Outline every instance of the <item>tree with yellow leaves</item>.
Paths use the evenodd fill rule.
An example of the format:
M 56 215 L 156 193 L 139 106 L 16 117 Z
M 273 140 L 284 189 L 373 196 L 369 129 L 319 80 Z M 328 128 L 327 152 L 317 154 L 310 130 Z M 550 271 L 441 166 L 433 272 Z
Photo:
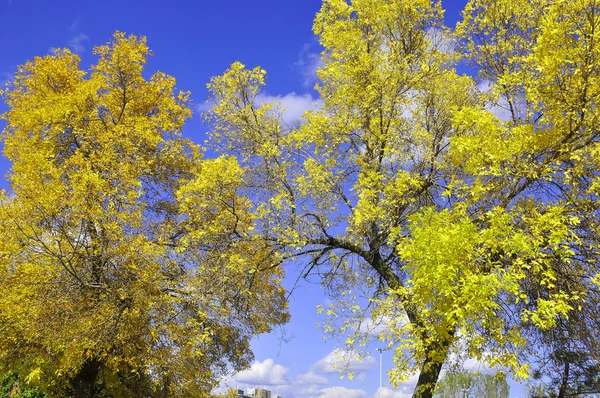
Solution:
M 443 366 L 455 354 L 468 355 L 509 371 L 519 378 L 528 377 L 528 337 L 551 328 L 584 305 L 597 290 L 598 256 L 599 133 L 600 53 L 599 5 L 591 0 L 561 1 L 537 0 L 471 0 L 464 9 L 464 21 L 453 31 L 444 26 L 442 4 L 428 0 L 325 0 L 313 26 L 324 48 L 317 86 L 322 102 L 318 110 L 306 112 L 303 122 L 289 129 L 282 124 L 278 104 L 257 104 L 256 98 L 264 84 L 265 71 L 236 63 L 208 84 L 214 106 L 207 116 L 211 123 L 214 148 L 237 157 L 250 168 L 244 190 L 254 202 L 259 220 L 254 231 L 284 259 L 306 260 L 305 277 L 318 276 L 334 300 L 332 307 L 320 309 L 326 317 L 325 332 L 343 336 L 347 346 L 360 351 L 373 340 L 394 350 L 395 367 L 388 373 L 394 385 L 418 372 L 414 398 L 431 398 Z M 478 69 L 480 81 L 456 71 L 460 61 Z
M 72 395 L 76 397 L 108 396 L 205 397 L 225 371 L 242 369 L 252 360 L 249 339 L 287 320 L 287 306 L 280 283 L 282 271 L 274 266 L 270 249 L 250 236 L 254 218 L 249 200 L 237 193 L 243 181 L 243 170 L 232 157 L 202 160 L 199 147 L 179 135 L 183 122 L 191 116 L 188 93 L 175 91 L 175 79 L 159 71 L 146 80 L 142 73 L 150 52 L 144 38 L 116 33 L 112 42 L 94 49 L 99 58 L 89 74 L 79 69 L 79 58 L 65 49 L 20 66 L 14 80 L 2 93 L 9 109 L 3 116 L 7 123 L 2 136 L 5 156 L 13 163 L 9 176 L 11 191 L 2 194 L 0 212 L 0 371 L 14 370 L 26 382 L 53 396 Z

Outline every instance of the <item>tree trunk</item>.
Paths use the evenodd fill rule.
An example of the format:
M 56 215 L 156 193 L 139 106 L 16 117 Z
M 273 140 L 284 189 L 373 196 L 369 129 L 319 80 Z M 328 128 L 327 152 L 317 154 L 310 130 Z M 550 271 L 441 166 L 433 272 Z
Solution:
M 439 347 L 431 346 L 426 349 L 426 357 L 421 370 L 412 398 L 432 398 L 437 384 L 440 373 L 448 354 L 451 343 L 451 340 L 444 340 Z
M 570 366 L 569 362 L 565 359 L 565 365 L 561 384 L 559 389 L 558 398 L 565 398 L 568 386 L 569 378 Z
M 94 385 L 100 369 L 102 365 L 100 361 L 93 359 L 89 359 L 84 363 L 82 367 L 72 380 L 71 384 L 75 398 L 92 398 L 95 396 Z

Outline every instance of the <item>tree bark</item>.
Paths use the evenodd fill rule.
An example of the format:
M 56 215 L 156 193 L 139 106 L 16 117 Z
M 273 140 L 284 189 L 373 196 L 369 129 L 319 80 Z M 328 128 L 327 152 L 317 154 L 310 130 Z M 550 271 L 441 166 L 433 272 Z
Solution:
M 101 362 L 95 359 L 89 359 L 84 363 L 82 367 L 72 380 L 71 382 L 71 386 L 73 390 L 74 398 L 92 398 L 95 396 L 94 387 L 95 382 L 102 364 Z
M 558 394 L 558 398 L 565 398 L 566 396 L 568 386 L 569 378 L 570 366 L 569 362 L 565 359 L 564 365 L 565 364 L 562 380 L 559 390 Z
M 419 377 L 413 393 L 412 398 L 432 398 L 434 393 L 437 382 L 442 368 L 448 355 L 453 333 L 452 332 L 450 339 L 444 340 L 438 347 L 432 345 L 426 349 L 426 357 L 423 363 Z

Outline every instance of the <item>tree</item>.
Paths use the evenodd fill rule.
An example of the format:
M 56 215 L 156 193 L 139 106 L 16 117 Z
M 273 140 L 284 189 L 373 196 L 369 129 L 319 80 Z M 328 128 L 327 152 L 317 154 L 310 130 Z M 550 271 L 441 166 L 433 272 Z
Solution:
M 508 398 L 510 389 L 505 377 L 494 376 L 489 374 L 479 374 L 472 372 L 458 372 L 452 371 L 445 374 L 438 383 L 434 396 L 440 398 L 465 398 L 469 397 L 504 398 Z
M 46 396 L 37 387 L 32 388 L 26 387 L 18 375 L 13 372 L 8 372 L 3 378 L 0 382 L 0 398 L 45 398 Z
M 466 348 L 466 354 L 509 369 L 518 378 L 528 377 L 527 341 L 534 331 L 550 330 L 584 305 L 589 294 L 597 289 L 599 154 L 598 138 L 599 52 L 598 6 L 592 1 L 470 0 L 455 33 L 443 26 L 441 5 L 427 0 L 325 0 L 313 27 L 324 49 L 316 87 L 322 101 L 318 110 L 306 112 L 301 125 L 284 126 L 278 104 L 256 104 L 256 97 L 264 84 L 265 70 L 233 64 L 223 75 L 212 79 L 208 86 L 214 106 L 207 118 L 212 124 L 213 145 L 222 152 L 235 155 L 250 169 L 244 190 L 261 214 L 254 232 L 279 253 L 279 261 L 307 258 L 303 276 L 320 278 L 335 304 L 323 310 L 327 319 L 325 332 L 343 336 L 348 347 L 360 350 L 371 340 L 382 341 L 395 349 L 395 368 L 388 372 L 394 384 L 416 372 L 420 373 L 413 397 L 432 397 L 441 369 L 451 353 Z M 477 72 L 479 81 L 456 71 L 464 62 Z
M 250 338 L 287 320 L 287 306 L 280 283 L 283 271 L 271 265 L 271 251 L 260 242 L 249 238 L 253 217 L 248 200 L 237 194 L 244 172 L 231 157 L 203 161 L 198 146 L 179 136 L 183 124 L 191 115 L 187 92 L 175 92 L 175 79 L 159 71 L 146 80 L 142 73 L 150 52 L 144 39 L 117 32 L 112 42 L 94 49 L 99 58 L 89 74 L 79 69 L 79 58 L 65 49 L 19 66 L 14 82 L 2 93 L 9 109 L 3 116 L 7 123 L 2 136 L 5 156 L 13 163 L 9 177 L 12 192 L 2 195 L 0 210 L 1 245 L 0 250 L 0 371 L 12 370 L 24 376 L 25 382 L 58 396 L 126 396 L 181 397 L 206 396 L 224 371 L 243 369 L 251 363 Z
M 585 396 L 589 396 L 600 393 L 600 365 L 598 361 L 598 350 L 597 343 L 599 336 L 598 322 L 596 314 L 598 306 L 597 295 L 588 293 L 585 306 L 579 310 L 570 312 L 568 319 L 560 319 L 553 329 L 539 332 L 533 337 L 534 341 L 539 341 L 533 376 L 534 380 L 543 379 L 540 390 L 530 395 L 553 396 L 559 398 Z
M 211 398 L 239 398 L 238 390 L 233 388 L 229 388 L 226 393 L 217 395 L 211 396 Z
M 595 314 L 600 303 L 595 278 L 598 269 L 595 259 L 598 239 L 597 220 L 596 171 L 597 126 L 595 119 L 597 91 L 594 85 L 598 63 L 597 33 L 598 7 L 595 2 L 579 1 L 569 4 L 531 1 L 516 4 L 506 8 L 502 2 L 475 2 L 469 11 L 471 15 L 462 25 L 463 32 L 471 35 L 464 43 L 467 57 L 479 71 L 481 76 L 494 84 L 497 97 L 515 125 L 530 126 L 538 135 L 546 134 L 547 143 L 528 155 L 538 157 L 532 173 L 537 173 L 536 167 L 547 172 L 546 183 L 531 178 L 524 186 L 537 186 L 544 191 L 538 195 L 538 200 L 555 201 L 577 217 L 579 223 L 566 253 L 549 264 L 554 281 L 548 285 L 527 284 L 526 301 L 530 302 L 559 291 L 580 292 L 583 298 L 575 305 L 548 330 L 534 328 L 528 337 L 533 344 L 529 357 L 533 359 L 537 373 L 550 378 L 558 396 L 564 397 L 574 393 L 591 393 L 598 390 L 597 371 L 600 357 L 597 350 L 598 324 Z M 491 25 L 498 29 L 492 34 L 485 33 L 485 27 Z M 522 85 L 520 79 L 531 83 Z M 491 6 L 485 13 L 482 8 Z
M 577 382 L 574 384 L 561 389 L 557 392 L 555 387 L 550 384 L 546 384 L 543 380 L 528 384 L 528 398 L 558 398 L 562 391 L 562 397 L 578 397 L 595 398 L 599 397 L 598 393 L 594 393 L 594 390 L 590 390 L 587 385 Z

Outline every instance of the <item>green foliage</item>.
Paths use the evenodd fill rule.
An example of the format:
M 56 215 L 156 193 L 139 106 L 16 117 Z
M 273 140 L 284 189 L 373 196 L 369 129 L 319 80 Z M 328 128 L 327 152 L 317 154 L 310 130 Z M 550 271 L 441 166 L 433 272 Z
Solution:
M 450 371 L 440 380 L 436 388 L 435 397 L 440 398 L 478 398 L 482 397 L 489 398 L 509 398 L 510 387 L 506 381 L 506 376 L 501 374 L 496 375 L 473 373 L 475 372 L 460 372 Z
M 0 381 L 0 398 L 45 398 L 46 394 L 42 393 L 39 388 L 27 386 L 19 377 L 15 372 L 7 372 Z

